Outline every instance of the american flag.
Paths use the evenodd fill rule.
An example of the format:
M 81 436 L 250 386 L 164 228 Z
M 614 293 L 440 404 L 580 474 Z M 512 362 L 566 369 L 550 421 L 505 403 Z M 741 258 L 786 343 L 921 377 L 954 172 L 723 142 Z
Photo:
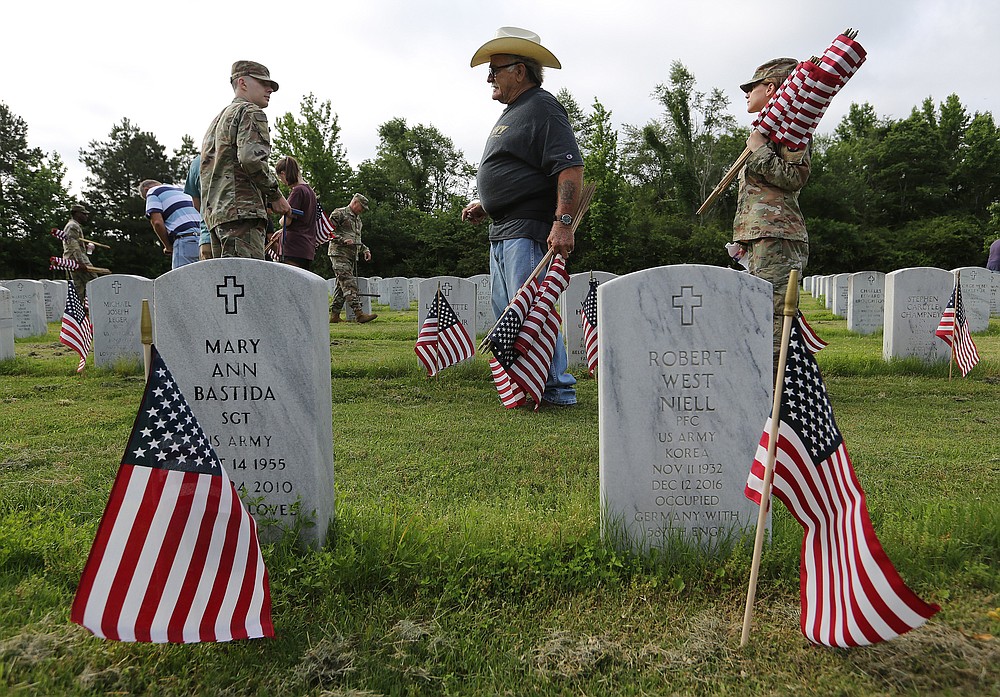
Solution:
M 59 341 L 75 351 L 81 357 L 76 372 L 79 373 L 83 371 L 86 365 L 87 357 L 92 347 L 93 341 L 93 328 L 84 306 L 80 301 L 74 283 L 71 279 L 68 284 L 66 305 L 62 319 Z
M 475 349 L 471 338 L 456 314 L 439 288 L 436 293 L 426 318 L 420 330 L 414 350 L 421 364 L 427 369 L 429 377 L 435 375 L 441 370 L 464 360 L 474 357 Z
M 798 311 L 798 316 L 803 339 L 806 347 L 811 353 L 816 354 L 829 344 L 818 336 L 807 322 L 801 311 Z
M 101 638 L 125 641 L 187 643 L 273 636 L 268 577 L 258 543 L 256 526 L 154 345 L 149 377 L 141 405 L 71 609 L 71 619 Z
M 597 369 L 598 355 L 597 305 L 597 289 L 599 282 L 593 278 L 589 280 L 590 287 L 581 307 L 587 361 L 589 373 L 593 375 Z
M 61 240 L 65 240 L 67 237 L 66 233 L 62 230 L 57 228 L 53 228 L 50 232 L 51 235 Z
M 83 268 L 81 264 L 75 260 L 56 256 L 50 256 L 50 270 L 79 270 Z
M 934 334 L 951 346 L 954 359 L 961 369 L 964 378 L 979 361 L 979 355 L 971 336 L 967 319 L 962 301 L 960 283 L 956 282 L 953 292 L 937 328 Z
M 540 285 L 534 278 L 521 288 L 486 340 L 493 354 L 490 363 L 492 373 L 501 401 L 505 407 L 511 408 L 524 404 L 528 395 L 534 400 L 536 411 L 540 405 L 546 379 L 553 357 L 561 318 L 555 307 L 558 299 L 567 286 L 569 279 L 562 256 L 557 254 Z
M 801 631 L 814 644 L 842 647 L 866 645 L 890 639 L 921 625 L 941 608 L 925 603 L 905 585 L 885 553 L 871 525 L 864 494 L 835 421 L 829 399 L 815 359 L 805 346 L 797 317 L 793 321 L 781 402 L 777 447 L 772 490 L 804 528 L 801 561 L 800 593 L 802 606 Z M 757 450 L 744 493 L 760 504 L 771 423 L 769 417 Z
M 317 246 L 330 241 L 335 235 L 336 228 L 326 215 L 320 203 L 317 200 L 315 221 L 316 241 Z

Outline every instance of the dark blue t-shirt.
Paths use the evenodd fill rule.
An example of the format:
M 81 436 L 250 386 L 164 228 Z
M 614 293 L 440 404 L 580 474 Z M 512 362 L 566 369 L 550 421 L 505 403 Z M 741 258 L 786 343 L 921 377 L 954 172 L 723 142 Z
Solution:
M 493 221 L 490 230 L 490 241 L 530 236 L 543 242 L 551 228 L 556 206 L 558 172 L 567 168 L 584 164 L 565 109 L 552 94 L 540 88 L 532 88 L 521 95 L 502 112 L 487 141 L 477 175 L 477 184 L 481 203 Z M 535 224 L 522 224 L 518 221 L 533 221 Z

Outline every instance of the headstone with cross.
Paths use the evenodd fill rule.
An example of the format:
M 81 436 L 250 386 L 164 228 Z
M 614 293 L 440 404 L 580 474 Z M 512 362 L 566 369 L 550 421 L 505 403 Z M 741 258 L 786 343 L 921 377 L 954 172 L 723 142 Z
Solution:
M 587 366 L 586 342 L 584 332 L 583 318 L 581 312 L 582 306 L 590 288 L 590 280 L 591 276 L 600 284 L 616 278 L 617 274 L 601 271 L 595 271 L 571 274 L 569 283 L 561 298 L 560 312 L 563 323 L 563 334 L 566 339 L 568 366 Z
M 849 282 L 851 275 L 848 273 L 834 274 L 831 282 L 832 294 L 832 299 L 831 310 L 833 315 L 842 318 L 846 318 L 848 310 Z
M 884 321 L 884 302 L 885 274 L 877 271 L 865 271 L 851 274 L 848 281 L 847 326 L 850 331 L 865 335 L 871 334 L 882 329 Z
M 883 359 L 914 357 L 927 364 L 947 362 L 951 355 L 950 347 L 934 334 L 950 298 L 954 285 L 954 276 L 951 272 L 931 267 L 913 267 L 886 273 L 883 332 Z
M 989 320 L 991 312 L 991 306 L 997 274 L 983 267 L 961 267 L 953 270 L 953 273 L 959 273 L 961 282 L 963 305 L 971 333 L 982 332 L 989 328 Z
M 66 282 L 44 279 L 40 279 L 43 284 L 46 319 L 48 323 L 57 322 L 61 322 L 65 310 L 67 290 Z
M 10 291 L 0 281 L 0 361 L 10 359 L 15 356 L 14 328 L 13 308 Z
M 143 360 L 143 347 L 141 339 L 141 321 L 142 299 L 148 300 L 151 314 L 154 307 L 153 280 L 137 275 L 113 274 L 100 277 L 87 284 L 91 319 L 94 330 L 94 365 L 101 367 L 129 364 L 141 367 Z
M 476 312 L 477 302 L 476 285 L 467 279 L 453 276 L 439 276 L 425 279 L 418 285 L 418 327 L 422 326 L 428 314 L 439 284 L 443 295 L 472 339 L 476 336 Z
M 292 266 L 242 258 L 222 258 L 186 265 L 155 279 L 154 342 L 252 514 L 262 526 L 263 539 L 273 540 L 286 530 L 295 530 L 308 545 L 322 547 L 334 514 L 334 468 L 328 296 L 325 279 Z
M 388 298 L 387 303 L 392 311 L 404 311 L 410 309 L 410 296 L 408 279 L 404 277 L 390 277 L 382 280 L 381 285 L 383 292 L 387 294 Z
M 5 286 L 11 293 L 14 322 L 14 337 L 21 338 L 45 335 L 48 330 L 44 298 L 44 284 L 40 281 L 25 279 L 16 279 L 5 282 Z
M 598 331 L 601 533 L 619 546 L 640 550 L 665 547 L 678 540 L 710 552 L 721 551 L 756 524 L 758 508 L 743 495 L 746 479 L 772 403 L 772 285 L 748 274 L 714 266 L 682 265 L 649 269 L 606 281 L 598 287 Z
M 477 274 L 467 278 L 467 280 L 475 284 L 477 293 L 476 298 L 476 335 L 483 335 L 491 329 L 495 321 L 492 308 L 491 292 L 492 288 L 490 274 Z

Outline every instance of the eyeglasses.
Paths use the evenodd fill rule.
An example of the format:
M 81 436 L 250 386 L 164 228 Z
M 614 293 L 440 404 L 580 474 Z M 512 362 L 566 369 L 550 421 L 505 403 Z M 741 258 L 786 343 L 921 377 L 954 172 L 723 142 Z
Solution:
M 495 80 L 497 72 L 504 69 L 517 65 L 524 63 L 520 61 L 515 61 L 505 65 L 495 66 L 490 66 L 488 70 L 489 75 L 489 79 Z

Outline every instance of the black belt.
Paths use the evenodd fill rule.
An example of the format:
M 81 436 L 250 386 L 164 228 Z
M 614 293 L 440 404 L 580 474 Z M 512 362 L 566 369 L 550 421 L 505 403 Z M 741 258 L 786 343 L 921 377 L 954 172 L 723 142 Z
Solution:
M 196 236 L 200 233 L 185 233 L 187 234 L 182 234 L 174 236 L 173 240 L 179 239 Z

